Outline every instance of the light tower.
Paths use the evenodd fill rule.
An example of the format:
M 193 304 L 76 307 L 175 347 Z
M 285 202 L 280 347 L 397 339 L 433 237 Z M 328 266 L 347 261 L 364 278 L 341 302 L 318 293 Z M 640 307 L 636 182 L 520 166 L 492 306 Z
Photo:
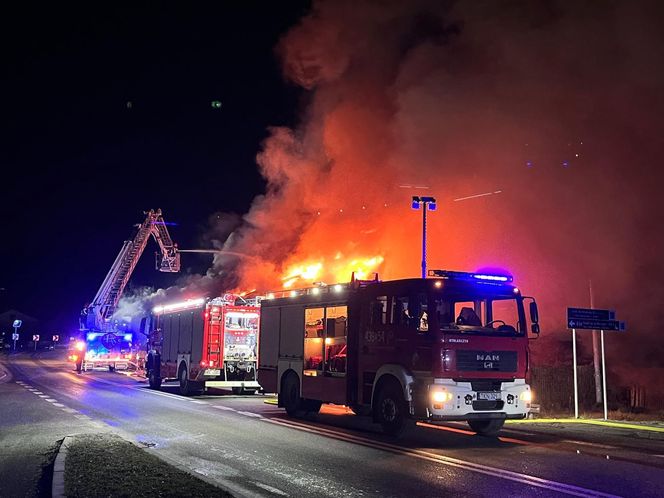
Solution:
M 426 278 L 427 265 L 426 264 L 426 220 L 427 210 L 431 211 L 435 211 L 437 207 L 435 197 L 428 197 L 412 196 L 412 208 L 416 210 L 422 209 L 422 250 L 421 273 L 422 278 Z

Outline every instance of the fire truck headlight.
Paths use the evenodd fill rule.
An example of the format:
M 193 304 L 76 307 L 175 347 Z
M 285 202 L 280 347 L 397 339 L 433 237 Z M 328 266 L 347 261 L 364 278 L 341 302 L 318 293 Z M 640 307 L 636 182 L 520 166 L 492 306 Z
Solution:
M 453 397 L 452 393 L 445 391 L 433 391 L 431 394 L 432 401 L 436 403 L 443 403 L 447 401 L 452 401 Z
M 84 347 L 85 349 L 85 344 L 83 341 L 79 341 L 77 342 L 76 342 L 75 346 L 78 351 L 83 351 Z
M 523 391 L 520 396 L 520 399 L 525 402 L 527 403 L 531 403 L 533 398 L 532 391 L 528 390 L 529 391 Z

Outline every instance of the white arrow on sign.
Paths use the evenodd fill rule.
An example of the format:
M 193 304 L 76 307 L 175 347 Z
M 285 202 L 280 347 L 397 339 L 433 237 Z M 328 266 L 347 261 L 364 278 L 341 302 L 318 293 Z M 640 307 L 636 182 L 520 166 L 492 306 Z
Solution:
M 38 342 L 40 340 L 40 336 L 38 335 L 33 335 L 33 340 L 34 342 Z

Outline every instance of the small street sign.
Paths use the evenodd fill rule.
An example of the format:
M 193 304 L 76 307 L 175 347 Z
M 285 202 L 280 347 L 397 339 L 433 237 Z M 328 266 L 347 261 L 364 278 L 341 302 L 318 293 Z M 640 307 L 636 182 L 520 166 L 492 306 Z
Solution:
M 38 335 L 34 335 L 33 334 L 32 339 L 34 342 L 38 342 L 40 340 L 40 336 Z
M 14 333 L 13 335 L 12 333 L 12 340 L 15 341 L 19 340 L 19 335 L 18 333 Z
M 52 337 L 52 341 L 55 342 L 59 342 L 59 335 L 53 335 Z
M 14 328 L 18 328 L 21 327 L 22 323 L 22 320 L 20 320 L 16 319 L 15 321 L 14 319 L 13 326 Z

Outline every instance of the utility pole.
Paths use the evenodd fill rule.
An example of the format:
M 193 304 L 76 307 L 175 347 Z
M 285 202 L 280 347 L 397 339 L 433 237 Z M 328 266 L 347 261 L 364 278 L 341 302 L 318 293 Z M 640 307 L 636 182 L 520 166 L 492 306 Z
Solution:
M 593 329 L 592 334 L 593 354 L 594 376 L 594 380 L 596 399 L 596 404 L 600 405 L 603 401 L 602 382 L 602 372 L 600 358 L 600 348 L 598 331 Z M 594 303 L 592 285 L 592 281 L 589 279 L 590 308 L 594 310 Z

